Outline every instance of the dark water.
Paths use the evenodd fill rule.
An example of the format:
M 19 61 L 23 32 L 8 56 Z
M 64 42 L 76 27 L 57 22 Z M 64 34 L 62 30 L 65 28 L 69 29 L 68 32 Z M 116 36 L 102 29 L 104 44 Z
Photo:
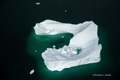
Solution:
M 1 0 L 0 3 L 0 45 L 1 51 L 0 49 L 1 59 L 1 71 L 2 75 L 1 79 L 6 80 L 107 80 L 112 79 L 110 80 L 115 80 L 116 77 L 119 77 L 119 66 L 120 68 L 119 61 L 119 44 L 118 46 L 119 40 L 119 30 L 120 30 L 119 26 L 120 12 L 119 13 L 120 8 L 119 1 L 117 0 L 63 0 L 52 0 L 54 1 L 48 0 L 19 0 L 21 1 L 13 0 Z M 66 23 L 71 23 L 75 24 L 84 22 L 85 21 L 89 21 L 91 20 L 95 22 L 99 27 L 98 29 L 99 43 L 101 43 L 103 48 L 101 52 L 101 62 L 93 64 L 84 65 L 67 69 L 62 70 L 64 71 L 58 72 L 57 71 L 53 72 L 49 71 L 44 64 L 40 53 L 46 49 L 45 47 L 52 47 L 53 43 L 54 44 L 58 47 L 62 47 L 64 43 L 65 44 L 67 45 L 69 43 L 69 39 L 73 36 L 70 34 L 60 34 L 52 36 L 36 36 L 34 35 L 33 28 L 35 24 L 42 21 L 48 19 L 50 19 L 55 20 Z M 111 76 L 92 76 L 96 74 L 103 75 L 107 74 L 111 74 Z M 33 69 L 35 69 L 35 73 L 31 75 L 28 73 Z M 34 4 L 39 1 L 41 2 L 40 6 Z M 62 35 L 66 36 L 66 38 L 62 39 L 59 37 Z M 46 39 L 47 38 L 53 39 L 51 40 L 44 40 L 42 39 Z M 37 50 L 36 54 L 35 52 L 36 48 Z M 45 44 L 43 43 L 48 42 Z M 67 10 L 67 12 L 64 11 Z M 60 44 L 57 43 L 59 42 Z

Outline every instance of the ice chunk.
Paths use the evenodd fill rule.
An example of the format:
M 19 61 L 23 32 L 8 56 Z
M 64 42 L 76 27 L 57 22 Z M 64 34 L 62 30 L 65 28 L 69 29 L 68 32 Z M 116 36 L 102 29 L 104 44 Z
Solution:
M 64 11 L 67 12 L 67 10 Z
M 40 5 L 40 2 L 37 2 L 34 4 L 39 5 Z
M 64 38 L 64 36 L 61 37 Z
M 69 45 L 67 47 L 66 45 L 63 47 L 59 49 L 51 48 L 47 48 L 47 50 L 41 54 L 44 60 L 44 62 L 48 69 L 52 71 L 56 70 L 59 71 L 63 70 L 65 68 L 69 68 L 75 66 L 91 63 L 95 63 L 100 61 L 100 52 L 102 48 L 101 44 L 98 44 L 98 40 L 97 31 L 98 26 L 92 21 L 85 21 L 87 22 L 77 24 L 63 23 L 51 20 L 46 20 L 40 23 L 37 23 L 34 28 L 37 35 L 42 35 L 46 34 L 50 35 L 60 33 L 66 32 L 74 34 L 73 38 L 70 41 Z
M 33 68 L 30 72 L 30 75 L 34 73 L 34 69 Z
M 37 50 L 34 51 L 37 52 Z
M 55 47 L 57 46 L 53 45 L 53 49 L 55 49 Z

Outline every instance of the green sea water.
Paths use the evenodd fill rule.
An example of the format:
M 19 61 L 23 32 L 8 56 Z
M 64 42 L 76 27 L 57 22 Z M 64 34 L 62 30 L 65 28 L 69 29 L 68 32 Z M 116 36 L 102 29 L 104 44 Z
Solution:
M 90 64 L 84 65 L 79 66 L 65 69 L 64 70 L 59 72 L 60 71 L 52 71 L 48 70 L 44 63 L 44 61 L 41 55 L 47 48 L 52 48 L 54 44 L 55 45 L 57 49 L 63 47 L 64 45 L 68 45 L 70 40 L 73 36 L 73 34 L 69 33 L 61 33 L 54 35 L 36 35 L 34 31 L 35 30 L 33 30 L 28 38 L 27 49 L 28 54 L 33 57 L 35 58 L 35 63 L 34 61 L 35 66 L 33 67 L 35 71 L 35 73 L 31 75 L 34 80 L 40 80 L 38 79 L 47 80 L 65 80 L 72 79 L 77 80 L 75 79 L 80 79 L 84 78 L 85 80 L 85 76 L 87 76 L 86 79 L 91 79 L 95 78 L 92 76 L 95 74 L 100 74 L 102 73 L 104 75 L 109 73 L 110 74 L 108 69 L 107 71 L 105 66 L 104 68 L 104 65 L 108 65 L 111 63 L 108 63 L 106 64 L 107 61 L 110 60 L 106 53 L 107 52 L 106 48 L 108 48 L 108 42 L 106 42 L 106 41 L 108 37 L 107 33 L 103 29 L 99 29 L 98 33 L 99 39 L 99 43 L 105 43 L 101 45 L 103 48 L 101 52 L 101 62 L 97 63 Z M 64 38 L 61 37 L 64 36 Z M 102 57 L 104 56 L 105 58 Z M 105 77 L 108 78 L 110 77 Z M 104 34 L 104 38 L 103 36 Z M 37 78 L 36 76 L 37 74 Z
M 53 46 L 54 45 L 55 45 L 57 49 L 63 47 L 64 45 L 68 45 L 70 40 L 73 36 L 73 34 L 69 33 L 61 33 L 54 35 L 36 35 L 34 31 L 35 30 L 33 30 L 29 37 L 28 42 L 28 48 L 27 49 L 30 54 L 30 55 L 37 56 L 35 57 L 40 56 L 41 56 L 42 51 L 43 52 L 48 48 L 52 48 Z

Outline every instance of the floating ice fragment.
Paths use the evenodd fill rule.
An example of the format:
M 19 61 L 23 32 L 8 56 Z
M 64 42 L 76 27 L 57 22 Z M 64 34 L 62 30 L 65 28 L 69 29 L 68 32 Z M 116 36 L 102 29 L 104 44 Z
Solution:
M 33 68 L 30 72 L 30 75 L 34 73 L 34 69 Z
M 67 10 L 64 11 L 67 12 Z
M 100 52 L 102 48 L 101 44 L 98 44 L 99 37 L 98 39 L 97 32 L 98 26 L 92 21 L 87 21 L 83 23 L 76 24 L 63 23 L 51 20 L 46 20 L 40 23 L 37 23 L 34 28 L 35 29 L 35 33 L 38 35 L 48 34 L 49 35 L 60 33 L 66 32 L 71 33 L 74 35 L 70 42 L 68 46 L 65 45 L 64 47 L 58 49 L 52 48 L 47 48 L 47 50 L 41 54 L 44 60 L 44 62 L 48 69 L 52 71 L 56 71 L 54 70 L 60 71 L 64 69 L 64 68 L 68 68 L 80 65 L 86 64 L 99 62 L 100 60 Z
M 61 37 L 64 38 L 64 36 Z
M 37 50 L 34 51 L 37 52 Z
M 39 5 L 40 5 L 40 2 L 37 2 L 34 4 Z
M 53 49 L 55 49 L 55 47 L 57 46 L 53 45 Z

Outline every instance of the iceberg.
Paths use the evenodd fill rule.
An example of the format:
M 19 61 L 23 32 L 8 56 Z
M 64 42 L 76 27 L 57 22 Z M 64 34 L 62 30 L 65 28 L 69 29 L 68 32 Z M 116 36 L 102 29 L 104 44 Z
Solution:
M 56 49 L 54 45 L 53 48 L 48 48 L 42 53 L 42 57 L 44 60 L 44 62 L 48 69 L 52 71 L 62 71 L 63 69 L 85 64 L 94 63 L 100 62 L 101 58 L 100 57 L 100 52 L 102 48 L 102 45 L 100 44 L 98 44 L 99 39 L 97 35 L 98 26 L 92 21 L 86 21 L 82 23 L 76 24 L 64 23 L 51 20 L 46 20 L 40 23 L 37 23 L 34 28 L 36 35 L 52 35 L 60 33 L 72 33 L 74 35 L 73 38 L 71 38 L 69 45 L 64 45 L 62 48 Z M 63 38 L 62 36 L 61 38 Z

